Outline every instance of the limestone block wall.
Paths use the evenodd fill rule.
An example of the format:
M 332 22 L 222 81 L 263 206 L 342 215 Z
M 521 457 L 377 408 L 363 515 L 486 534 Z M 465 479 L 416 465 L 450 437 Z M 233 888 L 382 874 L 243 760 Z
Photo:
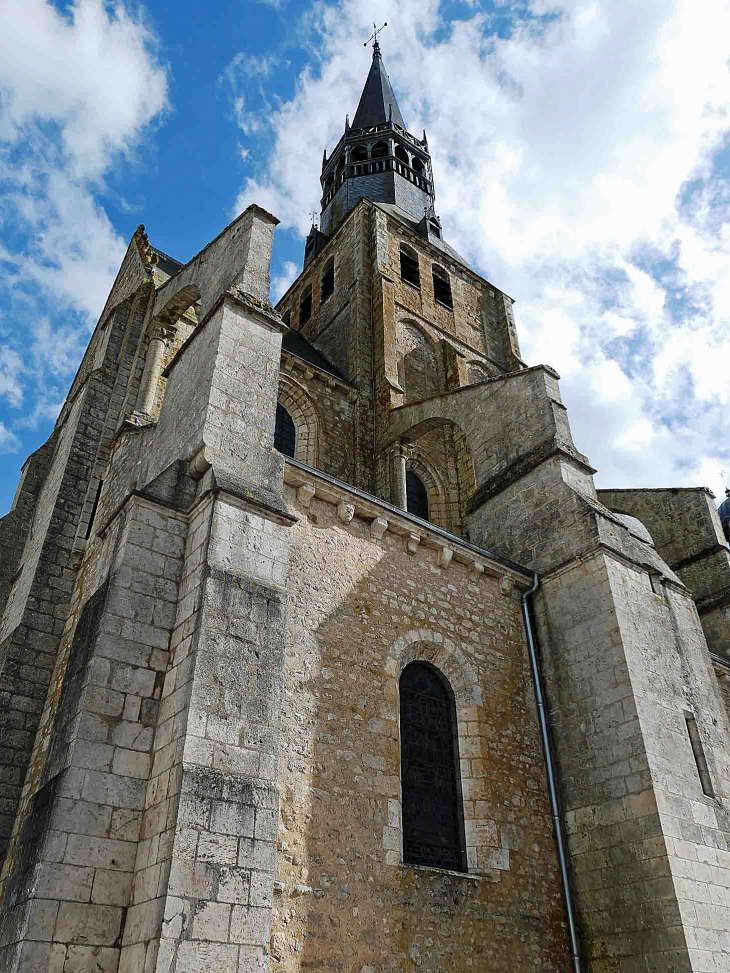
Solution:
M 59 644 L 70 611 L 75 578 L 91 514 L 90 486 L 104 459 L 124 396 L 119 377 L 134 354 L 134 331 L 138 328 L 146 298 L 131 296 L 114 309 L 96 331 L 48 445 L 53 451 L 43 471 L 33 472 L 37 497 L 19 563 L 23 567 L 14 575 L 0 626 L 0 686 L 3 692 L 4 719 L 10 724 L 0 756 L 6 770 L 5 840 L 9 834 L 11 807 L 18 801 Z
M 392 514 L 295 470 L 287 470 L 287 497 L 300 517 L 291 534 L 289 602 L 282 715 L 281 804 L 270 969 L 290 973 L 318 966 L 351 970 L 422 969 L 452 971 L 473 969 L 562 971 L 568 968 L 560 887 L 518 598 L 529 578 L 488 561 Z M 469 875 L 402 864 L 398 680 L 402 667 L 415 658 L 433 662 L 449 679 L 456 698 Z
M 610 508 L 638 517 L 647 527 L 661 555 L 689 589 L 696 601 L 707 643 L 711 652 L 728 659 L 730 651 L 730 551 L 725 542 L 712 493 L 705 488 L 676 488 L 672 489 L 631 489 L 599 491 L 599 498 Z
M 474 359 L 484 356 L 485 364 L 489 362 L 501 370 L 511 370 L 521 365 L 514 358 L 519 355 L 519 345 L 510 337 L 514 329 L 514 320 L 508 327 L 505 306 L 511 310 L 512 300 L 487 281 L 481 278 L 467 267 L 427 243 L 423 238 L 395 218 L 387 220 L 388 230 L 383 268 L 395 281 L 394 300 L 404 311 L 408 311 L 432 325 L 440 334 L 454 339 L 459 352 L 471 351 Z M 421 284 L 420 289 L 400 279 L 400 246 L 404 243 L 418 254 Z M 452 291 L 453 309 L 449 309 L 434 299 L 432 269 L 434 263 L 448 271 Z
M 483 444 L 472 437 L 476 468 L 487 477 L 477 490 L 470 525 L 472 538 L 534 565 L 543 577 L 537 605 L 539 640 L 547 668 L 550 717 L 559 759 L 563 807 L 568 829 L 584 948 L 590 971 L 632 973 L 638 969 L 692 971 L 722 968 L 726 943 L 726 860 L 716 852 L 727 847 L 728 727 L 697 613 L 689 593 L 651 544 L 641 540 L 595 499 L 588 465 L 574 451 L 566 417 L 546 375 L 531 371 L 503 380 L 505 417 L 486 410 L 499 404 L 499 395 L 482 398 Z M 523 455 L 511 461 L 509 446 L 519 427 L 533 438 L 522 437 Z M 519 399 L 530 383 L 532 395 Z M 553 428 L 552 441 L 543 436 Z

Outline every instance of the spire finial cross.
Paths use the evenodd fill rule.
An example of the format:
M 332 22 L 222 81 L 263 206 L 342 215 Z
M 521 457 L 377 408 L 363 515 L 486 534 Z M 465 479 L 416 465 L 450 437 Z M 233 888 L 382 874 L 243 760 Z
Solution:
M 365 42 L 363 46 L 368 46 L 372 41 L 373 45 L 373 56 L 380 55 L 380 49 L 377 35 L 387 26 L 387 21 L 379 29 L 374 22 L 374 34 Z

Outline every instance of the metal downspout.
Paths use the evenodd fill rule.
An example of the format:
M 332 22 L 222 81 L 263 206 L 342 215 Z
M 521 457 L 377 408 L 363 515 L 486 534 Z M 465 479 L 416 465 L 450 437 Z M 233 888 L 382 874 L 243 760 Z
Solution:
M 534 637 L 529 608 L 530 601 L 539 587 L 539 577 L 535 572 L 532 587 L 522 596 L 522 610 L 528 645 L 530 662 L 537 706 L 539 725 L 547 772 L 549 797 L 555 832 L 568 929 L 571 957 L 574 973 L 584 973 L 584 967 L 582 962 L 572 893 L 567 863 L 567 856 L 557 788 L 555 767 L 546 713 L 541 670 Z

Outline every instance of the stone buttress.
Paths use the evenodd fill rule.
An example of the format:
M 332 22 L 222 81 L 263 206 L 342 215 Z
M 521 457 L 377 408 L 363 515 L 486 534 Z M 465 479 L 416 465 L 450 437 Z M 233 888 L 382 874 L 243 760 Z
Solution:
M 127 423 L 114 443 L 97 514 L 97 526 L 69 598 L 69 611 L 34 747 L 2 881 L 2 970 L 232 970 L 263 970 L 271 915 L 278 808 L 279 717 L 289 527 L 294 520 L 281 500 L 283 461 L 272 447 L 282 325 L 268 302 L 269 265 L 274 218 L 252 206 L 188 266 L 183 282 L 202 312 L 193 340 L 174 359 L 158 424 Z M 171 304 L 174 294 L 159 292 L 147 318 L 150 329 Z

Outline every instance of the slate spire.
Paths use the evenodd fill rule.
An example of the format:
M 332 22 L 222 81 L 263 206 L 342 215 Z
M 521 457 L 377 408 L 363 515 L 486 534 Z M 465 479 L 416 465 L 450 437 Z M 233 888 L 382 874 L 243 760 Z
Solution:
M 388 122 L 391 118 L 394 123 L 406 129 L 405 124 L 383 63 L 380 47 L 376 37 L 373 46 L 373 60 L 352 125 L 353 129 L 367 128 Z

